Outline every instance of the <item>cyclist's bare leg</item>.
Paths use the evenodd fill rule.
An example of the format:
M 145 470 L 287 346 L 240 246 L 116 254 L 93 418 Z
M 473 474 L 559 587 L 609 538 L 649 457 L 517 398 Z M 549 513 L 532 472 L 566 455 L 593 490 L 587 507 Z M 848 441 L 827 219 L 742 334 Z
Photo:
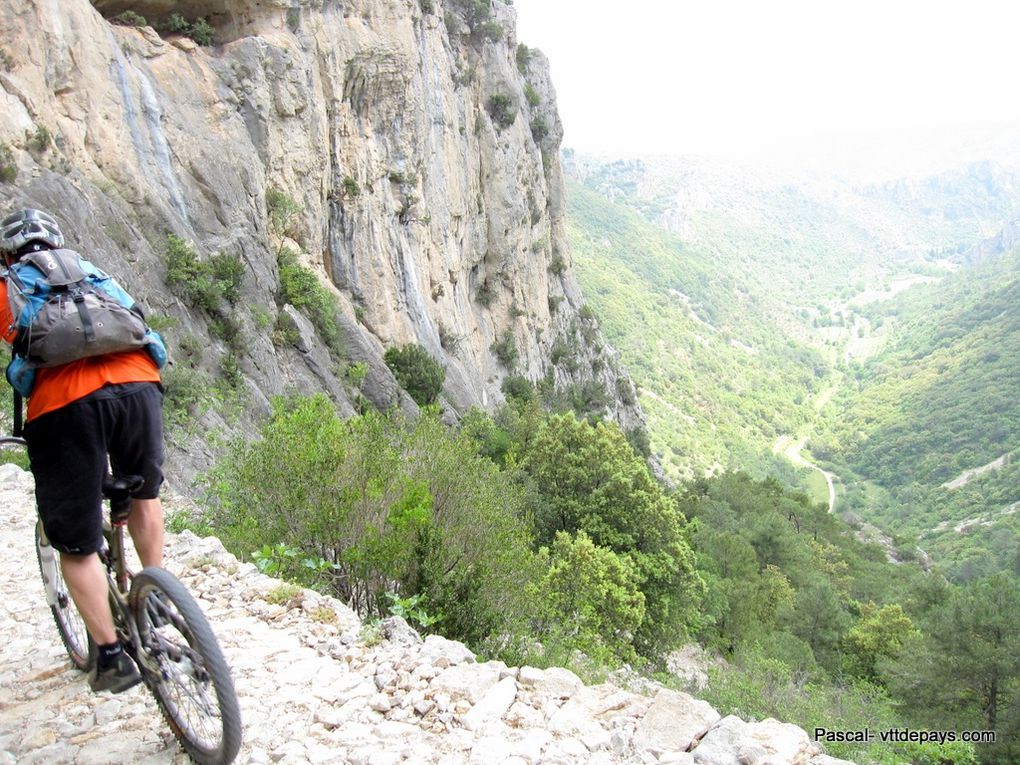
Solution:
M 62 574 L 77 608 L 93 640 L 100 645 L 107 645 L 118 642 L 108 598 L 108 587 L 105 569 L 97 554 L 83 555 L 76 555 L 61 553 L 60 560 Z
M 160 499 L 142 499 L 134 498 L 132 502 L 131 512 L 128 518 L 128 529 L 143 567 L 161 567 L 163 559 L 163 545 L 164 539 L 163 510 Z

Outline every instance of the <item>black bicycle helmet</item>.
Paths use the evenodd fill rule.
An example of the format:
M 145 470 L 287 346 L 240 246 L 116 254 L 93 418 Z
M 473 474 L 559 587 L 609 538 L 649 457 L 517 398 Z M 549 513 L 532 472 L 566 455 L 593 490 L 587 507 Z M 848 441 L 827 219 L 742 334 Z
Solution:
M 64 238 L 55 220 L 47 213 L 34 209 L 24 209 L 7 216 L 0 224 L 0 255 L 9 256 L 17 254 L 24 246 L 31 242 L 39 242 L 54 250 L 63 247 Z

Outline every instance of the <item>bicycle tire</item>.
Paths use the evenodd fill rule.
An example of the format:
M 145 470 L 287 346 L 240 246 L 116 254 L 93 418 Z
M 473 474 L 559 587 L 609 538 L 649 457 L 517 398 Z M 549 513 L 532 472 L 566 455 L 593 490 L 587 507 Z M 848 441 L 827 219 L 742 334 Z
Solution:
M 72 598 L 62 574 L 58 555 L 47 539 L 43 530 L 41 520 L 37 520 L 35 528 L 35 544 L 38 562 L 48 604 L 62 642 L 74 667 L 81 671 L 88 671 L 95 660 L 96 647 Z
M 134 575 L 128 603 L 140 637 L 138 663 L 144 678 L 170 728 L 189 756 L 200 765 L 228 765 L 235 758 L 241 744 L 241 725 L 240 712 L 230 671 L 213 631 L 198 605 L 188 591 L 172 574 L 161 568 L 146 568 Z M 197 730 L 195 717 L 199 718 L 201 730 Z

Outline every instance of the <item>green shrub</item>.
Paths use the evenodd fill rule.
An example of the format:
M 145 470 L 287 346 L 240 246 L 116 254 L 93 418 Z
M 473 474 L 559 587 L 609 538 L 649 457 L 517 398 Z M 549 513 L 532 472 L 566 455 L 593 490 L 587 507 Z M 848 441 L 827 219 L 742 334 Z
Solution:
M 456 354 L 460 348 L 463 338 L 442 322 L 439 322 L 438 327 L 439 338 L 442 348 L 451 354 Z
M 271 186 L 266 189 L 266 200 L 270 231 L 277 237 L 292 236 L 292 224 L 296 216 L 302 211 L 302 207 L 283 191 L 276 187 Z
M 516 50 L 516 61 L 518 70 L 523 76 L 526 72 L 527 67 L 530 60 L 531 52 L 528 46 L 523 43 L 519 43 Z
M 532 137 L 536 144 L 542 142 L 549 134 L 549 130 L 545 119 L 541 116 L 537 116 L 531 121 L 530 126 Z
M 484 307 L 490 307 L 495 298 L 496 294 L 495 290 L 489 282 L 485 281 L 478 288 L 475 295 L 475 300 Z
M 644 427 L 637 426 L 627 431 L 626 436 L 628 441 L 634 449 L 636 453 L 645 458 L 651 457 L 651 444 L 648 432 Z
M 631 558 L 595 544 L 583 530 L 574 535 L 561 531 L 557 532 L 551 547 L 541 549 L 548 567 L 542 581 L 534 590 L 535 599 L 546 617 L 537 630 L 540 635 L 550 633 L 570 647 L 580 651 L 600 664 L 613 664 L 635 661 L 636 655 L 632 639 L 645 618 L 645 597 L 640 590 L 640 576 Z
M 203 17 L 192 22 L 179 13 L 172 13 L 162 27 L 163 31 L 188 36 L 198 44 L 203 46 L 210 45 L 214 40 L 215 30 Z
M 49 129 L 42 125 L 38 125 L 28 142 L 29 148 L 39 153 L 45 152 L 53 143 L 52 136 Z
M 12 183 L 17 179 L 18 171 L 11 149 L 6 144 L 0 143 L 0 182 L 7 183 Z
M 452 5 L 462 16 L 472 30 L 478 25 L 489 19 L 491 12 L 491 0 L 453 0 Z
M 535 107 L 539 105 L 541 98 L 530 83 L 526 83 L 524 87 L 524 92 L 526 100 L 531 107 Z
M 299 583 L 316 585 L 347 602 L 365 618 L 386 615 L 397 601 L 385 594 L 393 593 L 405 608 L 425 604 L 445 636 L 475 644 L 490 635 L 523 634 L 527 608 L 522 585 L 535 576 L 523 522 L 520 488 L 490 461 L 477 455 L 471 439 L 446 429 L 435 414 L 413 420 L 371 412 L 342 422 L 331 402 L 322 394 L 313 397 L 274 401 L 272 418 L 262 426 L 258 441 L 234 440 L 223 460 L 205 480 L 209 498 L 202 518 L 235 554 L 246 556 L 268 545 L 270 558 L 276 545 L 301 550 L 297 556 L 280 558 Z M 299 562 L 306 558 L 316 563 L 307 569 Z
M 478 24 L 473 30 L 473 36 L 479 39 L 489 40 L 495 42 L 501 40 L 504 36 L 504 27 L 498 22 L 489 20 Z
M 290 346 L 297 346 L 300 340 L 300 330 L 292 318 L 285 311 L 280 311 L 277 316 L 276 322 L 271 336 L 271 340 L 276 347 L 280 348 Z
M 368 366 L 366 362 L 362 361 L 358 361 L 350 364 L 346 370 L 346 376 L 354 388 L 360 390 L 368 374 Z
M 342 182 L 344 198 L 357 198 L 360 194 L 360 187 L 356 179 L 347 175 Z
M 574 412 L 581 416 L 594 412 L 599 412 L 606 408 L 611 401 L 609 394 L 604 384 L 597 380 L 589 380 L 582 383 L 569 385 L 565 392 L 569 403 Z M 576 371 L 574 364 L 564 365 L 571 367 L 570 371 Z
M 566 260 L 561 253 L 556 252 L 551 260 L 548 270 L 556 276 L 562 276 L 567 269 L 567 264 Z
M 535 385 L 527 378 L 521 375 L 511 375 L 504 379 L 501 385 L 501 390 L 506 397 L 518 403 L 527 404 L 536 400 L 538 395 Z
M 191 306 L 215 313 L 221 309 L 224 300 L 231 304 L 236 303 L 239 298 L 244 269 L 244 265 L 239 254 L 221 253 L 213 256 L 207 261 L 201 261 L 195 250 L 179 237 L 170 233 L 167 238 L 166 260 L 167 272 L 166 281 L 172 292 L 188 302 Z
M 190 22 L 182 15 L 178 13 L 172 13 L 163 27 L 169 32 L 179 34 L 187 34 L 191 27 Z
M 490 345 L 490 349 L 504 367 L 509 370 L 513 370 L 516 366 L 519 359 L 519 354 L 514 337 L 511 330 L 507 329 L 503 333 L 501 337 Z
M 164 389 L 164 416 L 168 430 L 179 430 L 187 433 L 194 429 L 197 418 L 207 410 L 214 400 L 212 383 L 205 373 L 187 366 L 179 365 L 162 371 L 162 382 Z
M 414 344 L 386 349 L 384 360 L 400 384 L 417 403 L 422 406 L 435 403 L 441 393 L 446 371 L 439 361 L 430 355 L 424 347 Z
M 295 253 L 285 248 L 278 257 L 281 299 L 305 313 L 330 350 L 337 356 L 342 355 L 343 351 L 338 322 L 339 307 L 336 298 L 321 282 L 314 272 L 300 264 Z
M 517 108 L 511 95 L 506 94 L 498 93 L 491 96 L 487 101 L 486 108 L 493 121 L 500 127 L 505 129 L 511 126 L 515 121 L 517 112 Z
M 239 254 L 219 253 L 211 257 L 209 263 L 210 273 L 221 295 L 230 304 L 236 304 L 239 300 L 244 271 L 244 264 Z
M 620 377 L 616 379 L 615 386 L 618 399 L 624 404 L 628 406 L 633 406 L 636 402 L 636 396 L 633 384 L 630 380 L 625 377 Z
M 126 10 L 111 19 L 113 23 L 125 26 L 142 27 L 147 26 L 148 23 L 145 17 L 132 10 Z

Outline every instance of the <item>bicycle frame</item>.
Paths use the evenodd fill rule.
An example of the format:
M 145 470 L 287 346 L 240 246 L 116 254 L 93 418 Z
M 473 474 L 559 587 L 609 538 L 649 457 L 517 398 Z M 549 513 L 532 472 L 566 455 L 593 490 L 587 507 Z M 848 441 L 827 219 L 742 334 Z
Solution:
M 127 568 L 125 556 L 124 529 L 127 521 L 111 522 L 110 548 L 101 555 L 106 570 L 109 596 L 116 621 L 122 624 L 126 634 L 125 643 L 136 649 L 140 641 L 136 626 L 131 616 L 128 600 L 130 573 Z

